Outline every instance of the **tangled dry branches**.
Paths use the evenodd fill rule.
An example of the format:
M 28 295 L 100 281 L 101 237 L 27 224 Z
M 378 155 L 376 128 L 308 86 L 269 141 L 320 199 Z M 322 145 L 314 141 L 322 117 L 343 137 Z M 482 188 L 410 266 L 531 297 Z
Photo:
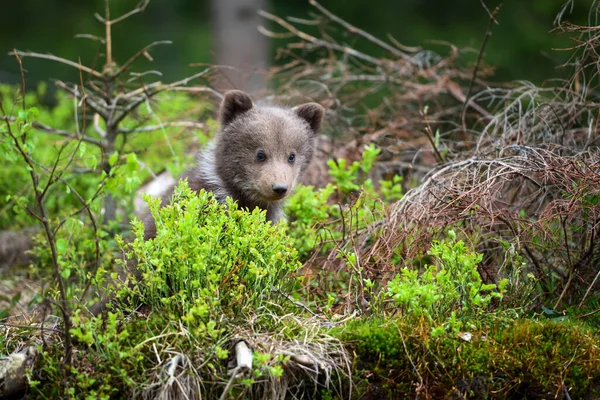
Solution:
M 266 13 L 262 14 L 287 32 L 262 31 L 271 37 L 293 39 L 281 53 L 290 62 L 275 71 L 274 77 L 282 79 L 284 92 L 296 96 L 309 94 L 328 106 L 334 135 L 353 139 L 329 153 L 330 157 L 359 158 L 361 144 L 374 142 L 382 148 L 380 162 L 373 173 L 375 178 L 395 173 L 404 175 L 406 184 L 413 187 L 383 218 L 342 246 L 352 246 L 369 277 L 394 272 L 423 255 L 428 244 L 450 226 L 463 230 L 486 256 L 480 272 L 485 280 L 493 282 L 516 271 L 533 273 L 546 293 L 555 295 L 556 307 L 566 300 L 582 303 L 598 280 L 600 249 L 597 239 L 600 219 L 600 163 L 598 123 L 600 119 L 600 106 L 596 92 L 600 59 L 596 50 L 600 41 L 599 28 L 563 24 L 558 29 L 576 36 L 573 59 L 565 67 L 575 66 L 572 78 L 540 87 L 528 82 L 516 82 L 500 87 L 491 87 L 483 80 L 491 74 L 491 68 L 479 64 L 484 44 L 471 71 L 459 65 L 465 51 L 452 46 L 446 57 L 428 49 L 404 47 L 390 38 L 392 45 L 374 37 L 334 15 L 315 1 L 310 1 L 318 12 L 312 20 L 284 19 Z M 378 58 L 358 51 L 334 39 L 333 28 L 356 40 L 365 40 L 385 51 L 386 56 Z M 515 254 L 526 260 L 526 271 L 521 270 Z

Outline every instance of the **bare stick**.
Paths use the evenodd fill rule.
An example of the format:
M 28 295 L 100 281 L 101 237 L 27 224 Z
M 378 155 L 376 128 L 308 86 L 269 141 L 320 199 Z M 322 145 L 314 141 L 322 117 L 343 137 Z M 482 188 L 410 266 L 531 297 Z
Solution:
M 593 311 L 576 317 L 576 319 L 580 319 L 588 317 L 593 315 L 599 312 L 600 312 L 600 309 L 597 309 Z
M 21 81 L 21 83 L 22 89 L 21 87 L 22 95 L 22 107 L 24 111 L 26 108 L 25 96 L 26 90 L 24 72 L 22 61 L 17 52 L 16 49 L 13 49 L 13 52 L 16 58 L 19 65 Z
M 355 50 L 349 47 L 336 44 L 320 39 L 301 31 L 281 18 L 267 12 L 259 9 L 258 14 L 270 20 L 275 22 L 300 38 L 319 47 L 323 47 L 342 52 L 371 63 L 375 65 L 382 66 L 385 64 L 380 60 Z M 262 28 L 264 32 L 269 32 L 266 28 Z
M 224 99 L 223 98 L 223 95 L 219 92 L 217 90 L 207 87 L 201 86 L 203 87 L 175 87 L 170 89 L 170 91 L 176 91 L 194 93 L 207 92 L 213 95 L 220 100 Z
M 425 112 L 423 114 L 426 124 L 425 133 L 427 137 L 427 138 L 430 143 L 439 162 L 444 162 L 444 159 L 441 153 L 437 147 L 433 136 L 433 131 L 429 121 Z
M 485 34 L 474 68 L 472 78 L 469 85 L 465 99 L 462 116 L 463 126 L 466 130 L 465 124 L 465 120 L 466 112 L 472 92 L 473 86 L 476 79 L 478 71 L 488 40 L 492 33 L 492 30 L 494 23 L 498 24 L 496 17 L 500 9 L 500 5 L 495 8 L 494 12 L 490 14 L 483 0 L 480 0 L 483 6 L 486 10 L 490 16 L 488 27 Z
M 172 44 L 172 41 L 165 40 L 163 41 L 157 41 L 150 44 L 141 49 L 119 68 L 111 77 L 112 78 L 117 77 L 127 70 L 132 63 L 143 54 L 151 48 L 159 45 Z
M 93 278 L 100 264 L 100 246 L 98 232 L 98 224 L 89 204 L 85 200 L 77 191 L 77 190 L 62 177 L 62 173 L 57 175 L 56 180 L 58 180 L 70 189 L 71 193 L 76 197 L 83 207 L 77 212 L 85 211 L 88 215 L 92 224 L 95 235 L 94 234 L 95 246 L 95 256 L 94 267 L 92 270 L 82 294 L 80 297 L 80 302 L 84 299 Z M 48 172 L 48 168 L 41 166 L 38 162 L 36 164 Z M 73 156 L 77 150 L 72 152 Z M 62 220 L 61 224 L 65 222 Z
M 120 121 L 128 115 L 131 111 L 135 109 L 141 104 L 148 99 L 163 91 L 165 91 L 177 87 L 181 86 L 186 85 L 191 81 L 201 77 L 205 75 L 216 68 L 210 67 L 203 71 L 186 78 L 171 83 L 166 85 L 161 85 L 156 89 L 152 91 L 148 91 L 144 96 L 139 99 L 134 101 L 125 107 L 118 115 L 111 119 L 107 121 L 107 125 L 112 125 L 110 126 L 116 127 Z
M 79 64 L 69 60 L 49 54 L 44 54 L 33 52 L 26 52 L 15 50 L 16 53 L 22 58 L 26 57 L 30 57 L 50 60 L 65 64 L 81 70 L 94 76 L 98 78 L 105 78 L 102 74 L 88 67 Z M 8 54 L 14 54 L 13 52 Z
M 595 276 L 592 282 L 586 291 L 586 292 L 583 297 L 578 306 L 578 308 L 581 308 L 582 307 L 585 300 L 589 294 L 591 290 L 594 286 L 598 280 L 598 279 L 600 276 L 600 269 L 597 274 Z
M 142 0 L 134 9 L 128 12 L 121 16 L 114 19 L 115 20 L 110 20 L 111 25 L 120 22 L 125 19 L 133 15 L 144 11 L 150 0 Z M 96 14 L 96 18 L 98 18 L 103 23 L 107 21 L 109 17 L 107 13 L 107 15 L 106 19 L 105 19 L 100 16 Z
M 102 99 L 96 96 L 83 96 L 81 92 L 75 88 L 70 87 L 61 81 L 56 81 L 56 85 L 69 93 L 73 96 L 79 99 L 83 99 L 86 103 L 93 111 L 101 116 L 105 119 L 107 119 L 109 115 L 108 105 L 98 104 L 94 99 L 98 100 L 103 101 Z
M 118 129 L 118 133 L 125 133 L 123 134 L 135 133 L 148 132 L 160 130 L 166 127 L 179 127 L 199 129 L 205 129 L 207 125 L 202 123 L 191 121 L 174 121 L 172 122 L 166 122 L 161 125 L 156 125 L 127 129 L 122 128 Z
M 110 13 L 109 0 L 105 0 L 105 18 L 104 22 L 105 26 L 106 53 L 106 65 L 109 69 L 113 65 L 112 54 L 111 26 L 110 17 Z
M 85 100 L 82 104 L 82 127 L 81 131 L 76 132 L 82 136 L 86 128 L 86 110 L 87 112 L 86 104 Z M 83 78 L 82 73 L 80 68 L 80 85 L 82 89 L 83 96 L 84 100 L 86 97 L 85 88 L 83 82 Z M 81 59 L 79 59 L 79 63 L 81 67 Z M 75 114 L 77 112 L 76 108 L 75 110 Z M 80 142 L 79 144 L 78 142 L 78 148 L 79 146 Z
M 89 34 L 78 34 L 74 36 L 76 37 L 74 38 L 84 38 L 98 41 L 103 44 L 107 43 L 106 42 L 104 38 L 97 36 Z
M 600 276 L 600 269 L 597 274 L 595 276 L 592 282 L 586 291 L 578 306 L 578 309 L 582 307 L 585 301 L 591 290 L 594 286 Z M 589 247 L 588 254 L 592 254 L 594 248 L 595 236 L 596 228 L 594 227 L 591 231 L 590 245 Z
M 42 330 L 47 330 L 64 336 L 64 332 L 58 329 L 39 326 L 29 325 L 23 325 L 15 324 L 4 322 L 0 322 L 0 326 L 3 326 L 17 328 L 21 329 Z

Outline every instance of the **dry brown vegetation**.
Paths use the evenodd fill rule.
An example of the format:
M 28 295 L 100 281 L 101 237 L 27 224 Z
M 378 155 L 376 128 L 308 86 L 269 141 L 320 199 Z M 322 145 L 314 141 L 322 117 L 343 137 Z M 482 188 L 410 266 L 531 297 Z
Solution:
M 600 201 L 599 105 L 596 92 L 600 60 L 597 51 L 599 29 L 565 23 L 556 29 L 574 37 L 573 59 L 563 67 L 573 71 L 570 80 L 550 82 L 542 88 L 527 82 L 516 82 L 500 87 L 485 81 L 493 72 L 478 57 L 475 64 L 465 62 L 466 51 L 447 44 L 447 54 L 401 45 L 395 41 L 383 42 L 332 14 L 318 3 L 311 1 L 317 12 L 312 20 L 285 19 L 266 13 L 262 15 L 278 24 L 286 33 L 264 32 L 275 38 L 285 38 L 290 41 L 279 53 L 288 63 L 274 70 L 274 78 L 281 80 L 283 97 L 303 96 L 320 99 L 328 108 L 331 142 L 329 156 L 357 159 L 362 145 L 374 142 L 383 149 L 374 178 L 399 173 L 405 176 L 405 185 L 413 188 L 355 243 L 363 265 L 375 274 L 394 272 L 424 251 L 424 246 L 448 226 L 459 226 L 467 236 L 477 238 L 477 249 L 487 254 L 481 274 L 487 281 L 496 282 L 500 273 L 506 274 L 514 251 L 523 254 L 529 267 L 558 308 L 565 299 L 579 305 L 597 282 L 600 257 Z M 334 40 L 330 31 L 345 32 L 348 41 L 365 40 L 385 51 L 384 58 L 362 53 Z M 404 262 L 391 262 L 400 246 Z

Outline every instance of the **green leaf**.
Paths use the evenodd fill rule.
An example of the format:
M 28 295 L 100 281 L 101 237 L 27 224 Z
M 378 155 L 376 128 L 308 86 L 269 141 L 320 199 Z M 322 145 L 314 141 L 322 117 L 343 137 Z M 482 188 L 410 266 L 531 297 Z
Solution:
M 16 117 L 17 122 L 22 122 L 26 121 L 27 117 L 27 112 L 24 110 L 19 110 L 17 114 L 17 119 Z
M 40 114 L 39 110 L 35 107 L 31 107 L 28 111 L 28 115 L 30 119 L 34 120 L 38 118 Z
M 542 306 L 542 309 L 544 313 L 546 316 L 547 317 L 551 319 L 562 319 L 566 316 L 561 313 L 551 309 L 544 306 Z
M 64 279 L 68 279 L 71 275 L 71 269 L 69 268 L 63 268 L 61 271 L 61 275 Z
M 56 247 L 58 252 L 64 254 L 66 251 L 68 243 L 66 239 L 61 238 L 56 241 Z
M 117 163 L 119 155 L 118 151 L 115 151 L 109 158 L 109 165 L 112 167 Z
M 81 142 L 79 145 L 79 148 L 78 153 L 80 158 L 83 157 L 86 151 L 87 147 L 85 142 Z

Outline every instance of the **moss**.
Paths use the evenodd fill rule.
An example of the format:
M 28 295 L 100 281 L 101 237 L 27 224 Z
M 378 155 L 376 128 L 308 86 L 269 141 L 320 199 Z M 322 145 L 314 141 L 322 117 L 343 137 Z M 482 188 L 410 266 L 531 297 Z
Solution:
M 430 327 L 423 321 L 395 318 L 387 320 L 377 319 L 363 321 L 357 320 L 331 332 L 346 343 L 356 355 L 355 366 L 355 379 L 360 390 L 369 395 L 383 391 L 388 398 L 397 398 L 401 395 L 414 395 L 417 390 L 428 393 L 437 398 L 460 396 L 471 398 L 499 398 L 546 397 L 567 391 L 572 398 L 581 398 L 600 395 L 598 384 L 600 380 L 600 351 L 597 345 L 599 337 L 580 325 L 548 321 L 518 320 L 506 327 L 496 327 L 471 333 L 473 338 L 469 341 L 454 336 L 430 337 Z

